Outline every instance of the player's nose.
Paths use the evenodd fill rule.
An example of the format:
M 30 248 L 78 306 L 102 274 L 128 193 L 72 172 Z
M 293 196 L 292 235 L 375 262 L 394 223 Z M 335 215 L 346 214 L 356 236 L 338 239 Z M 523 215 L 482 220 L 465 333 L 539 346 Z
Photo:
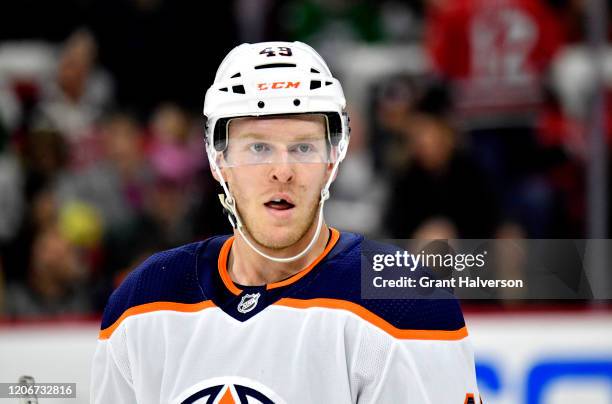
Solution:
M 278 164 L 273 164 L 270 171 L 270 179 L 274 182 L 287 183 L 291 182 L 294 178 L 295 174 L 294 169 L 292 164 L 288 163 L 282 163 Z

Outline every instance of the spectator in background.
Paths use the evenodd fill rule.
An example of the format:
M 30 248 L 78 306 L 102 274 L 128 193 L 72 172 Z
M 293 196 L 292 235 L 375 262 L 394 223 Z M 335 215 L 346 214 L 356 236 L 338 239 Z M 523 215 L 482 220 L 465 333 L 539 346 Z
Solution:
M 13 284 L 7 288 L 6 312 L 9 316 L 38 317 L 45 315 L 87 314 L 91 310 L 91 306 L 88 295 L 88 288 L 84 285 L 87 278 L 87 273 L 74 246 L 68 242 L 56 227 L 50 227 L 37 234 L 33 245 L 27 281 L 27 285 Z
M 542 90 L 547 71 L 563 40 L 561 28 L 554 13 L 543 0 L 457 0 L 449 1 L 429 0 L 425 44 L 435 73 L 452 83 L 456 107 L 466 120 L 473 120 L 482 125 L 517 125 L 512 120 L 521 115 L 523 119 L 529 119 L 533 110 L 542 100 Z
M 55 184 L 64 171 L 66 162 L 66 147 L 62 136 L 59 132 L 51 130 L 36 130 L 26 133 L 21 146 L 21 163 L 19 167 L 23 183 L 22 188 L 14 189 L 17 193 L 7 197 L 20 199 L 24 205 L 20 208 L 15 206 L 9 210 L 3 211 L 4 215 L 12 221 L 17 221 L 18 225 L 16 233 L 5 241 L 3 258 L 7 282 L 26 280 L 25 272 L 29 265 L 30 251 L 35 235 L 42 229 L 55 222 L 56 217 Z
M 56 130 L 50 129 L 36 129 L 27 133 L 25 139 L 22 150 L 22 161 L 25 171 L 26 180 L 25 189 L 26 200 L 30 202 L 38 192 L 54 184 L 66 172 L 68 161 L 68 145 L 62 133 Z
M 19 232 L 7 245 L 3 257 L 7 282 L 22 282 L 26 281 L 27 275 L 27 269 L 30 265 L 31 250 L 35 235 L 57 223 L 57 206 L 54 191 L 49 187 L 38 190 L 33 196 L 26 212 L 23 218 Z
M 85 30 L 78 30 L 67 39 L 60 54 L 54 79 L 44 86 L 41 100 L 38 109 L 37 126 L 52 128 L 60 131 L 66 138 L 69 145 L 71 165 L 78 166 L 89 164 L 97 158 L 99 150 L 96 140 L 95 124 L 112 103 L 113 87 L 111 78 L 102 70 L 96 67 L 97 44 L 92 34 Z
M 44 91 L 40 109 L 43 117 L 49 120 L 51 125 L 64 133 L 71 140 L 75 140 L 86 134 L 93 122 L 100 118 L 105 109 L 111 101 L 112 93 L 112 84 L 109 77 L 102 71 L 96 68 L 97 45 L 95 39 L 91 33 L 85 30 L 78 30 L 67 39 L 61 51 L 58 62 L 54 81 L 50 82 Z
M 193 220 L 194 210 L 194 200 L 189 188 L 186 183 L 161 177 L 158 180 L 151 196 L 148 213 L 153 226 L 153 230 L 159 245 L 165 248 L 178 242 L 187 242 L 193 240 L 194 235 L 194 224 Z
M 540 161 L 543 157 L 536 133 L 536 119 L 543 106 L 546 83 L 551 63 L 563 41 L 563 35 L 555 14 L 543 0 L 505 0 L 492 2 L 485 0 L 462 0 L 458 1 L 431 1 L 428 10 L 426 46 L 435 73 L 450 83 L 456 117 L 468 134 L 469 150 L 475 161 L 486 173 L 496 193 L 500 195 L 503 221 L 512 221 L 523 226 L 530 237 L 550 237 L 555 231 L 553 225 L 554 191 L 544 177 Z
M 391 187 L 390 203 L 385 216 L 385 223 L 393 238 L 411 238 L 425 234 L 440 233 L 456 235 L 462 238 L 486 238 L 492 236 L 497 221 L 496 212 L 497 206 L 491 190 L 487 184 L 484 174 L 458 147 L 457 134 L 442 117 L 426 113 L 412 115 L 407 121 L 405 135 L 412 154 L 406 169 L 398 174 Z M 442 223 L 433 230 L 435 224 Z
M 194 220 L 196 204 L 203 195 L 199 177 L 207 167 L 201 153 L 201 135 L 195 127 L 186 112 L 176 105 L 170 104 L 163 104 L 157 108 L 151 120 L 150 128 L 152 137 L 149 149 L 149 156 L 156 179 L 148 208 L 148 213 L 157 231 L 159 241 L 165 246 L 174 245 L 192 240 L 195 235 L 196 224 Z
M 77 180 L 80 198 L 90 200 L 93 195 L 99 195 L 95 203 L 103 214 L 107 228 L 104 241 L 105 253 L 101 282 L 111 289 L 117 286 L 126 274 L 139 263 L 139 259 L 151 252 L 168 246 L 193 240 L 195 226 L 193 212 L 196 200 L 202 196 L 197 177 L 203 167 L 200 139 L 195 137 L 189 117 L 183 110 L 174 105 L 168 104 L 159 107 L 152 116 L 149 130 L 145 131 L 134 118 L 126 115 L 117 115 L 110 117 L 102 132 L 107 157 L 88 174 Z M 104 305 L 105 299 L 103 295 L 99 301 Z
M 434 217 L 429 219 L 414 232 L 411 237 L 416 240 L 428 241 L 429 240 L 447 240 L 459 238 L 455 224 L 445 217 L 439 216 L 441 217 Z M 413 251 L 418 251 L 420 248 L 414 248 Z
M 384 78 L 373 87 L 372 99 L 374 115 L 371 120 L 373 134 L 370 138 L 370 146 L 373 152 L 376 169 L 386 174 L 392 174 L 398 170 L 402 170 L 410 153 L 410 143 L 405 135 L 406 122 L 413 114 L 425 111 L 434 115 L 448 116 L 450 107 L 449 92 L 446 84 L 429 75 L 405 73 L 398 73 Z
M 58 187 L 59 196 L 63 204 L 75 200 L 89 203 L 99 211 L 103 218 L 105 225 L 111 233 L 125 231 L 126 226 L 130 226 L 136 216 L 144 211 L 144 206 L 150 186 L 154 181 L 153 173 L 144 153 L 144 134 L 139 122 L 129 115 L 118 113 L 108 117 L 102 126 L 100 133 L 103 158 L 86 170 L 72 172 L 62 177 Z
M 420 90 L 417 84 L 417 79 L 406 74 L 398 74 L 384 79 L 373 88 L 372 107 L 374 114 L 371 120 L 371 131 L 372 135 L 369 140 L 376 170 L 387 174 L 399 168 L 403 165 L 406 155 L 406 138 L 403 133 L 407 116 L 411 114 L 420 96 Z
M 100 221 L 102 238 L 91 244 L 83 246 L 89 251 L 88 261 L 94 272 L 95 281 L 101 289 L 102 299 L 106 297 L 104 289 L 111 286 L 117 272 L 128 265 L 137 256 L 149 246 L 154 235 L 150 233 L 147 218 L 147 206 L 155 181 L 155 176 L 145 154 L 145 138 L 143 129 L 138 121 L 127 113 L 114 113 L 106 118 L 100 129 L 99 136 L 102 147 L 101 158 L 89 167 L 80 171 L 73 171 L 63 176 L 57 186 L 57 193 L 60 205 L 65 209 L 72 207 L 77 212 L 86 213 L 80 216 L 84 222 Z
M 343 164 L 345 169 L 340 172 L 333 185 L 334 198 L 325 203 L 325 216 L 330 218 L 330 224 L 341 229 L 377 237 L 382 231 L 382 226 L 383 203 L 387 196 L 388 190 L 388 185 L 384 178 L 375 171 L 373 156 L 367 142 L 366 129 L 359 114 L 349 112 L 351 119 L 351 143 Z
M 152 165 L 157 181 L 152 193 L 148 210 L 149 216 L 157 230 L 158 240 L 165 246 L 170 246 L 190 241 L 196 236 L 196 205 L 203 196 L 203 190 L 199 181 L 203 169 L 207 167 L 201 153 L 201 134 L 192 125 L 191 121 L 185 112 L 175 105 L 166 104 L 159 107 L 152 118 L 151 127 L 152 137 L 149 154 Z
M 149 158 L 158 176 L 168 179 L 188 184 L 192 184 L 197 174 L 204 166 L 205 159 L 202 158 L 201 145 L 202 140 L 200 134 L 193 130 L 191 123 L 186 113 L 177 106 L 172 104 L 165 104 L 157 108 L 152 118 L 151 131 L 152 138 L 149 150 Z
M 207 160 L 202 158 L 201 145 L 202 139 L 200 123 L 176 104 L 166 103 L 159 106 L 151 118 L 149 129 L 150 138 L 147 150 L 156 181 L 147 211 L 151 222 L 157 230 L 152 233 L 158 234 L 158 249 L 173 245 L 184 240 L 203 238 L 220 232 L 224 233 L 230 231 L 227 221 L 215 213 L 221 213 L 217 195 L 221 192 L 219 184 L 210 176 Z

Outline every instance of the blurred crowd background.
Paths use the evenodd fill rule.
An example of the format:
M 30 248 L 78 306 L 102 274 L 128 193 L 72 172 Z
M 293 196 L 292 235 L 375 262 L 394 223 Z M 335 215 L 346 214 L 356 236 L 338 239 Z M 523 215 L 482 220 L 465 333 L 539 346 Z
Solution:
M 612 133 L 612 55 L 606 44 L 611 37 L 610 10 L 602 0 L 596 10 L 586 0 L 239 0 L 220 2 L 153 0 L 66 0 L 59 2 L 24 0 L 3 5 L 0 35 L 0 318 L 13 319 L 96 315 L 102 310 L 110 293 L 135 266 L 153 252 L 231 230 L 216 199 L 219 188 L 210 175 L 203 147 L 202 99 L 223 56 L 238 43 L 271 40 L 301 40 L 318 49 L 345 87 L 352 127 L 351 146 L 326 208 L 326 220 L 340 229 L 382 238 L 606 238 L 609 221 L 607 152 Z

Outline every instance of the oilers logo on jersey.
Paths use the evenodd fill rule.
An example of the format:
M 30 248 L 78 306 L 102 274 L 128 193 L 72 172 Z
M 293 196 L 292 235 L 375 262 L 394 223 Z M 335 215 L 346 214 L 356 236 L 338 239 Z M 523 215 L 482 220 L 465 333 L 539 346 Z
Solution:
M 260 383 L 246 378 L 238 377 L 218 377 L 201 382 L 189 388 L 174 401 L 173 404 L 248 404 L 285 404 L 286 402 L 270 389 Z

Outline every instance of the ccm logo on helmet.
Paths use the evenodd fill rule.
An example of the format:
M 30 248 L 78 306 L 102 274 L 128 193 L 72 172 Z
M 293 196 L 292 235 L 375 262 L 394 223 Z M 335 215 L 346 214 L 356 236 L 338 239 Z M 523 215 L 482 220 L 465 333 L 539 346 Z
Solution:
M 281 81 L 280 82 L 264 83 L 258 83 L 257 86 L 259 90 L 279 89 L 294 88 L 298 88 L 301 83 L 302 82 Z

